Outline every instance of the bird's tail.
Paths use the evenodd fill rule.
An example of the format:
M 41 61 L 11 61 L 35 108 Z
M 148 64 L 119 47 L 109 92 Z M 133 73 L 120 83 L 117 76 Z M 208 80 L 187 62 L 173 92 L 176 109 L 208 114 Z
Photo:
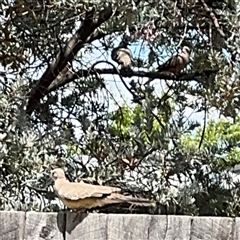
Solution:
M 128 196 L 126 196 L 126 202 L 128 202 L 128 203 L 140 206 L 144 206 L 148 207 L 156 205 L 154 204 L 156 203 L 148 199 L 142 198 L 136 198 Z
M 112 200 L 116 200 L 118 202 L 125 202 L 135 205 L 144 206 L 148 207 L 156 205 L 155 204 L 155 202 L 148 199 L 142 198 L 137 198 L 130 196 L 125 196 L 121 194 L 112 194 L 111 198 Z

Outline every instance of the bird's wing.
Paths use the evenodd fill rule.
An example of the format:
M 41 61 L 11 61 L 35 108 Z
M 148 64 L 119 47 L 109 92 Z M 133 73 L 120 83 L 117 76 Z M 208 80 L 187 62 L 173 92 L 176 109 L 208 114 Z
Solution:
M 61 181 L 61 184 L 57 183 L 57 185 L 55 182 L 55 189 L 59 197 L 66 199 L 73 200 L 77 200 L 92 197 L 100 198 L 104 195 L 109 195 L 113 192 L 119 192 L 122 190 L 118 188 L 104 186 L 87 184 L 82 182 L 80 183 L 76 183 L 65 181 Z
M 168 60 L 157 69 L 160 71 L 175 71 L 173 70 L 179 71 L 183 70 L 185 68 L 189 61 L 189 54 L 183 53 L 177 54 L 179 55 L 174 56 Z
M 159 70 L 167 70 L 171 68 L 175 68 L 179 63 L 178 64 L 179 60 L 180 60 L 178 55 L 177 55 L 175 56 L 174 56 L 169 59 L 163 64 L 160 66 L 159 65 Z

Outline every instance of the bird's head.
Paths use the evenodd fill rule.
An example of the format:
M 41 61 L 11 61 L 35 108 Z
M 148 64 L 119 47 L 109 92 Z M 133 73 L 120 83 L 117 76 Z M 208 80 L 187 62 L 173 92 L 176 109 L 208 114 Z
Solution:
M 186 53 L 190 54 L 191 52 L 190 48 L 188 46 L 184 46 L 182 51 Z
M 51 171 L 51 177 L 54 181 L 58 179 L 65 179 L 65 174 L 63 170 L 64 169 L 58 168 L 55 169 Z

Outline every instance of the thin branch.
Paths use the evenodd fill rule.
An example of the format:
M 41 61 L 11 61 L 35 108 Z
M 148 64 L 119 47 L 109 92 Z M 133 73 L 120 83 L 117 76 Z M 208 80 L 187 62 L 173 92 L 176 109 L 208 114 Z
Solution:
M 205 97 L 204 106 L 205 104 L 204 109 L 204 124 L 202 133 L 201 138 L 199 144 L 199 151 L 200 149 L 204 139 L 206 128 L 207 121 L 206 123 L 207 119 L 207 100 Z
M 71 63 L 74 57 L 78 52 L 84 45 L 86 43 L 90 41 L 90 39 L 95 39 L 97 35 L 95 31 L 97 27 L 98 27 L 112 16 L 112 7 L 107 7 L 98 13 L 94 10 L 87 12 L 81 26 L 78 30 L 72 37 L 67 44 L 63 50 L 64 51 L 60 51 L 55 59 L 49 66 L 45 72 L 40 79 L 38 84 L 36 88 L 30 94 L 26 112 L 30 115 L 39 103 L 40 99 L 48 92 L 48 88 L 55 79 L 58 74 L 66 67 L 68 63 Z
M 170 75 L 157 72 L 134 71 L 132 71 L 119 73 L 115 68 L 109 68 L 111 69 L 104 68 L 106 69 L 98 69 L 86 70 L 82 69 L 75 73 L 69 71 L 65 74 L 60 74 L 63 76 L 57 82 L 53 81 L 55 82 L 49 86 L 46 92 L 46 94 L 51 92 L 77 79 L 81 78 L 85 78 L 91 75 L 99 74 L 114 75 L 119 75 L 123 77 L 129 77 L 127 78 L 136 77 L 144 77 L 154 79 L 161 79 L 168 80 L 181 81 L 183 80 L 190 81 L 194 80 L 200 82 L 196 77 L 207 76 L 213 73 L 217 73 L 218 69 L 209 70 L 201 71 L 197 71 L 193 73 L 187 74 L 182 75 L 180 78 L 176 78 L 174 75 Z
M 219 22 L 218 24 L 218 20 L 213 12 L 212 10 L 211 12 L 211 10 L 205 2 L 204 0 L 200 0 L 200 1 L 202 4 L 204 9 L 209 15 L 214 25 L 219 33 L 222 37 L 225 37 L 225 34 L 220 27 Z

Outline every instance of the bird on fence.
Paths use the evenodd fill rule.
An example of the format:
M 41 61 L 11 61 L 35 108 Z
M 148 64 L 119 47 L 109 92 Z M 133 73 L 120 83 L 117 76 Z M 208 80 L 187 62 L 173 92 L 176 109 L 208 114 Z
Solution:
M 109 204 L 113 204 L 125 202 L 136 205 L 145 206 L 151 206 L 155 203 L 147 199 L 141 198 L 136 198 L 129 196 L 125 196 L 119 193 L 122 190 L 119 188 L 107 186 L 95 185 L 85 183 L 82 181 L 79 183 L 74 182 L 70 182 L 66 179 L 64 171 L 60 168 L 57 168 L 51 171 L 51 176 L 54 181 L 54 189 L 56 193 L 59 198 L 68 208 L 78 210 L 83 210 L 95 208 L 104 206 Z
M 190 55 L 191 51 L 189 47 L 185 46 L 184 46 L 181 53 L 174 56 L 167 60 L 164 64 L 161 65 L 156 69 L 160 72 L 170 72 L 174 74 L 178 77 L 179 77 L 181 72 L 188 64 L 190 59 Z
M 128 44 L 128 41 L 125 39 L 124 39 L 120 42 L 119 46 L 113 49 L 111 55 L 112 60 L 113 60 L 118 63 L 121 67 L 123 70 L 123 68 L 127 69 L 131 69 L 133 60 L 133 56 L 131 50 L 127 48 Z

